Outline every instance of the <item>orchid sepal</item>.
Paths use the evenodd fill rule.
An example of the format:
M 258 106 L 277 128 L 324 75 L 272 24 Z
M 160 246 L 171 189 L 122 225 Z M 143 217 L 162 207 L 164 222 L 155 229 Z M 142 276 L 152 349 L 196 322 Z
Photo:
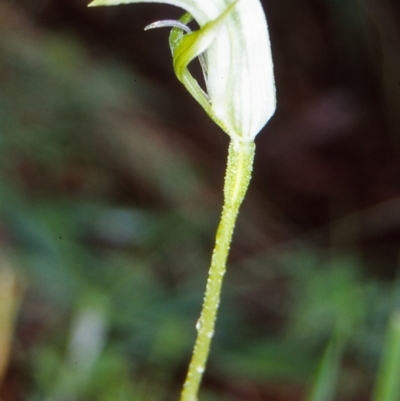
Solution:
M 176 76 L 195 99 L 204 109 L 212 120 L 223 130 L 229 135 L 229 131 L 223 122 L 217 116 L 213 111 L 211 101 L 209 97 L 200 86 L 197 81 L 191 74 L 188 68 L 189 65 L 195 58 L 200 56 L 210 46 L 218 32 L 219 27 L 223 25 L 224 21 L 229 15 L 239 0 L 234 0 L 218 18 L 205 24 L 202 28 L 196 31 L 185 34 L 179 27 L 175 27 L 171 30 L 169 42 L 173 58 L 173 65 Z M 186 25 L 194 18 L 189 13 L 185 13 L 178 21 Z M 207 71 L 204 71 L 204 67 L 202 64 L 206 87 L 207 85 L 208 68 L 206 60 L 206 65 Z
M 204 41 L 204 31 L 200 30 L 195 32 L 191 32 L 186 34 L 178 27 L 174 27 L 171 31 L 169 41 L 171 51 L 173 58 L 173 65 L 174 71 L 178 79 L 185 87 L 188 91 L 203 108 L 212 119 L 212 111 L 210 101 L 208 96 L 200 86 L 195 78 L 189 73 L 188 66 L 191 61 L 202 54 L 206 47 L 202 41 Z M 178 20 L 186 25 L 194 18 L 188 13 L 186 13 Z M 205 78 L 206 80 L 206 73 L 204 70 Z

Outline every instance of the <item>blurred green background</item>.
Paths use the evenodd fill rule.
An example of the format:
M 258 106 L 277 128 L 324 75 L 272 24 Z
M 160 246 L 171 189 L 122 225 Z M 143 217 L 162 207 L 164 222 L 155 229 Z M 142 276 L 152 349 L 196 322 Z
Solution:
M 222 199 L 222 187 L 228 140 L 177 82 L 173 74 L 165 29 L 143 33 L 143 27 L 156 20 L 179 17 L 182 11 L 164 5 L 137 5 L 87 10 L 85 0 L 0 0 L 0 397 L 1 401 L 177 400 L 190 356 Z M 385 377 L 400 377 L 399 359 L 387 370 L 383 361 L 400 352 L 398 314 L 400 309 L 399 264 L 400 222 L 400 3 L 389 0 L 330 1 L 326 0 L 265 0 L 264 4 L 270 26 L 278 95 L 278 112 L 258 137 L 254 177 L 235 232 L 214 342 L 200 397 L 202 401 L 400 400 L 400 394 L 385 395 Z M 387 334 L 391 315 L 393 332 Z

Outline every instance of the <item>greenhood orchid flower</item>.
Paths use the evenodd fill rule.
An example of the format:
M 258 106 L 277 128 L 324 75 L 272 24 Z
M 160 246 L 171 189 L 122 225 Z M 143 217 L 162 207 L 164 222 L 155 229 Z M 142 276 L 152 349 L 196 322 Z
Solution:
M 201 314 L 196 326 L 197 334 L 195 345 L 180 399 L 182 401 L 196 401 L 199 388 L 206 364 L 214 331 L 222 284 L 236 220 L 250 181 L 255 151 L 254 138 L 274 113 L 276 101 L 272 59 L 268 31 L 260 0 L 94 0 L 89 6 L 112 5 L 143 2 L 148 3 L 158 2 L 172 4 L 187 11 L 179 21 L 172 20 L 158 21 L 145 28 L 172 27 L 169 39 L 175 73 L 186 88 L 208 114 L 231 138 L 224 187 L 224 204 L 216 236 Z M 188 66 L 198 56 L 203 71 L 205 86 L 205 91 L 190 73 Z M 193 32 L 188 25 L 194 19 L 200 27 Z
M 173 57 L 174 70 L 178 78 L 213 120 L 230 136 L 234 143 L 241 142 L 253 142 L 255 137 L 274 113 L 276 102 L 273 68 L 268 30 L 260 0 L 93 0 L 89 6 L 114 5 L 132 3 L 165 3 L 177 6 L 187 11 L 180 21 L 163 21 L 152 24 L 147 28 L 173 26 L 170 36 L 170 45 Z M 189 63 L 199 55 L 205 77 L 206 92 L 204 91 L 188 70 Z M 193 17 L 201 28 L 193 32 L 186 26 Z

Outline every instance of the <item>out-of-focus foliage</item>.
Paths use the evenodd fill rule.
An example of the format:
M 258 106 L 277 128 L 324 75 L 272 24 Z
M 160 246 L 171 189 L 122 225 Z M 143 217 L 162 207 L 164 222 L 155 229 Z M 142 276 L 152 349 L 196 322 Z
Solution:
M 109 56 L 97 57 L 72 32 L 56 33 L 42 29 L 16 6 L 0 2 L 0 213 L 0 277 L 2 281 L 0 300 L 0 396 L 3 401 L 26 400 L 175 400 L 180 388 L 193 342 L 219 206 L 218 196 L 206 182 L 219 174 L 221 184 L 223 172 L 211 157 L 215 151 L 198 152 L 191 137 L 187 139 L 178 131 L 182 128 L 172 116 L 174 108 L 163 90 Z M 332 221 L 311 234 L 301 233 L 301 218 L 306 220 L 310 213 L 300 200 L 317 189 L 319 180 L 296 182 L 299 201 L 282 198 L 282 204 L 271 206 L 263 195 L 263 157 L 237 228 L 209 367 L 205 379 L 202 400 L 286 400 L 315 399 L 365 400 L 370 396 L 380 360 L 389 316 L 398 309 L 398 282 L 379 278 L 367 255 L 390 271 L 386 248 L 391 255 L 396 237 L 396 192 L 393 188 L 392 203 L 366 212 L 357 210 L 348 218 L 336 219 L 337 197 L 332 202 Z M 285 177 L 285 158 L 296 161 L 300 153 L 291 153 L 280 138 L 259 154 L 275 157 L 282 151 L 277 176 Z M 341 104 L 337 97 L 310 110 L 310 121 L 324 121 L 322 109 Z M 312 152 L 305 145 L 300 162 L 309 167 Z M 304 116 L 297 135 L 304 140 L 308 120 Z M 271 178 L 266 187 L 279 200 L 279 191 Z M 373 240 L 386 229 L 388 238 L 375 244 Z M 287 131 L 296 126 L 292 114 L 288 120 Z M 284 134 L 285 126 L 275 123 L 276 133 Z M 152 113 L 150 105 L 163 112 L 161 117 Z M 284 205 L 294 205 L 284 218 Z M 371 241 L 364 251 L 363 234 Z M 307 168 L 294 172 L 313 176 Z M 383 383 L 374 393 L 385 393 Z M 296 215 L 297 227 L 289 218 Z M 196 123 L 190 134 L 197 135 Z M 329 230 L 332 241 L 325 241 Z M 389 178 L 381 187 L 388 188 Z
M 14 350 L 9 379 L 5 378 L 3 399 L 72 399 L 84 397 L 88 399 L 144 399 L 167 393 L 163 389 L 173 378 L 177 367 L 190 349 L 190 329 L 185 318 L 192 311 L 194 316 L 200 299 L 193 299 L 191 289 L 183 287 L 174 290 L 174 275 L 184 274 L 189 267 L 198 272 L 203 257 L 190 223 L 183 217 L 172 212 L 155 212 L 133 204 L 125 204 L 115 199 L 120 189 L 106 163 L 92 153 L 85 138 L 94 128 L 94 119 L 100 108 L 124 105 L 125 83 L 130 81 L 128 74 L 115 67 L 87 71 L 90 62 L 76 41 L 63 37 L 46 37 L 38 43 L 11 33 L 1 41 L 1 68 L 3 77 L 0 94 L 1 112 L 1 194 L 2 250 L 7 253 L 24 290 L 15 333 Z M 160 262 L 173 265 L 174 271 L 157 271 Z M 174 237 L 169 236 L 173 227 Z

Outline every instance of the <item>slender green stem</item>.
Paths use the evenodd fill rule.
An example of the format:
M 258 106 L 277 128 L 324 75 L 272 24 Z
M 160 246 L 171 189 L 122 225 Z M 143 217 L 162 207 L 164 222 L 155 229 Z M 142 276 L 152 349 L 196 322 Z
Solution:
M 223 279 L 226 269 L 226 263 L 236 221 L 240 206 L 246 193 L 251 176 L 255 150 L 254 142 L 249 143 L 237 142 L 232 141 L 229 147 L 229 152 L 224 187 L 224 203 L 221 217 L 217 232 L 205 293 L 201 314 L 196 326 L 197 336 L 191 360 L 185 382 L 182 391 L 180 401 L 197 401 L 197 395 L 208 357 L 211 341 L 213 336 Z

